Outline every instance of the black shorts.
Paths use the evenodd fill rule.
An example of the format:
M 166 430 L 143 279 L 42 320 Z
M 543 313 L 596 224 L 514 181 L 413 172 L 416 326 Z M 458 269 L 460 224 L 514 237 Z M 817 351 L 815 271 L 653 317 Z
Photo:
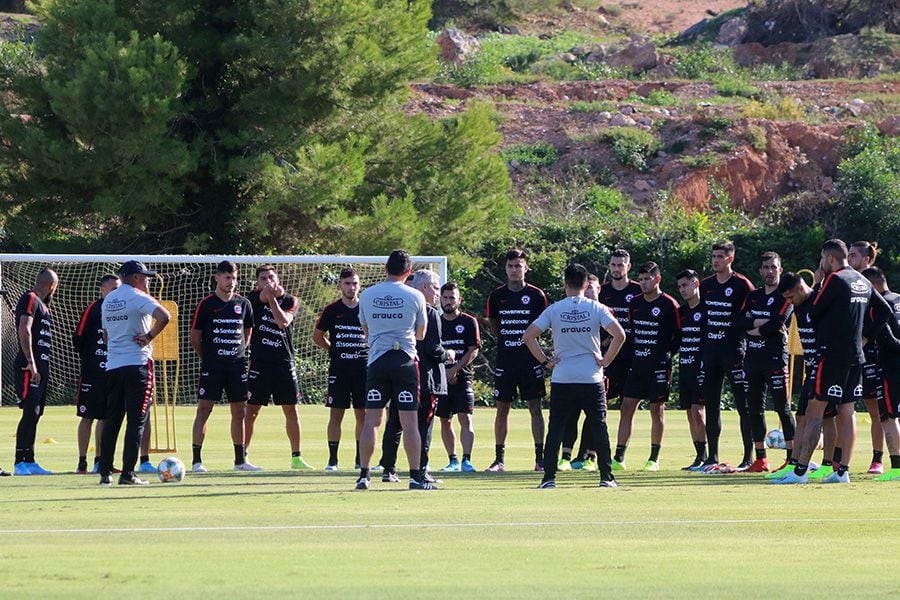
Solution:
M 106 377 L 105 372 L 82 372 L 78 382 L 78 388 L 76 394 L 76 413 L 79 417 L 91 419 L 104 419 L 107 411 L 106 386 L 105 387 Z
M 815 392 L 816 374 L 817 364 L 811 367 L 807 365 L 806 376 L 800 391 L 798 404 L 795 413 L 797 417 L 805 417 L 810 399 L 815 399 Z M 829 403 L 824 413 L 824 417 L 829 418 L 836 416 L 836 408 L 834 403 Z
M 300 403 L 301 395 L 297 379 L 295 365 L 291 362 L 251 362 L 247 374 L 248 403 L 257 406 L 267 406 L 271 399 L 275 405 L 292 405 Z
M 881 400 L 883 392 L 883 378 L 881 366 L 877 363 L 867 363 L 862 366 L 862 395 L 863 399 L 873 399 Z
M 392 350 L 380 356 L 368 366 L 366 377 L 366 409 L 383 409 L 390 401 L 399 411 L 418 411 L 419 380 L 418 361 L 401 350 Z
M 900 372 L 893 370 L 885 370 L 883 378 L 883 393 L 879 401 L 879 409 L 881 420 L 893 419 L 900 418 Z
M 702 370 L 698 367 L 690 367 L 682 365 L 679 370 L 679 408 L 683 410 L 687 410 L 696 405 L 704 405 L 702 393 L 703 378 L 702 377 Z
M 651 403 L 664 403 L 668 401 L 671 378 L 671 365 L 667 362 L 653 367 L 645 365 L 633 365 L 629 372 L 623 391 L 623 397 L 649 401 Z
M 817 399 L 838 405 L 853 403 L 857 400 L 862 398 L 862 369 L 861 365 L 843 363 L 821 358 L 816 370 L 815 395 Z
M 198 385 L 198 396 L 200 400 L 220 401 L 224 390 L 228 403 L 245 402 L 248 398 L 248 377 L 246 364 L 243 360 L 202 365 Z
M 622 397 L 625 384 L 630 369 L 631 359 L 631 351 L 623 347 L 610 365 L 604 369 L 604 375 L 606 379 L 606 398 L 609 400 Z
M 526 364 L 512 366 L 508 365 L 497 366 L 495 370 L 494 393 L 495 401 L 511 403 L 515 400 L 517 391 L 523 401 L 541 399 L 546 396 L 546 389 L 544 379 L 544 370 L 542 366 L 533 360 Z
M 455 414 L 473 414 L 475 398 L 473 389 L 470 382 L 465 384 L 453 386 L 448 386 L 448 391 L 447 395 L 439 395 L 435 415 L 440 418 L 450 418 Z
M 17 367 L 15 370 L 15 391 L 18 405 L 20 409 L 34 412 L 38 416 L 43 415 L 45 403 L 46 391 L 49 378 L 49 373 L 40 373 L 40 382 L 35 384 L 30 372 Z
M 345 409 L 364 409 L 366 405 L 366 370 L 361 370 L 357 372 L 329 373 L 326 406 L 330 408 Z

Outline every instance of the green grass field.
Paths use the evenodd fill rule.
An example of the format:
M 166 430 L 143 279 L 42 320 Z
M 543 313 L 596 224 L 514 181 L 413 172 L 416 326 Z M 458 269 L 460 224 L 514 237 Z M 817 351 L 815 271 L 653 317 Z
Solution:
M 506 474 L 454 474 L 444 477 L 443 489 L 429 494 L 374 480 L 370 492 L 354 492 L 352 428 L 347 420 L 341 458 L 344 472 L 291 473 L 280 411 L 271 407 L 262 412 L 250 458 L 266 472 L 233 473 L 226 408 L 214 411 L 203 456 L 210 474 L 188 476 L 182 484 L 102 488 L 96 476 L 65 475 L 0 478 L 0 574 L 3 597 L 85 597 L 114 592 L 127 597 L 261 597 L 275 594 L 305 597 L 566 597 L 635 596 L 697 597 L 879 596 L 894 596 L 894 549 L 900 527 L 900 484 L 878 483 L 859 473 L 869 462 L 868 427 L 862 418 L 851 486 L 770 486 L 758 475 L 702 476 L 677 470 L 693 457 L 684 416 L 671 411 L 660 473 L 621 473 L 619 489 L 599 489 L 595 473 L 560 473 L 557 490 L 538 490 L 526 410 L 513 412 Z M 37 458 L 44 467 L 69 474 L 76 464 L 74 409 L 49 408 L 39 428 Z M 304 456 L 319 468 L 326 464 L 325 408 L 303 406 Z M 492 409 L 477 409 L 475 465 L 483 469 L 493 457 Z M 0 435 L 7 441 L 0 465 L 11 470 L 17 409 L 0 408 Z M 640 411 L 628 463 L 643 464 L 648 448 L 649 413 Z M 179 455 L 189 463 L 192 408 L 178 408 Z M 738 459 L 739 435 L 734 414 L 727 414 L 723 441 L 724 459 Z M 436 435 L 432 464 L 441 467 L 447 459 Z M 781 463 L 783 453 L 776 451 L 771 462 Z M 613 431 L 619 413 L 612 412 Z

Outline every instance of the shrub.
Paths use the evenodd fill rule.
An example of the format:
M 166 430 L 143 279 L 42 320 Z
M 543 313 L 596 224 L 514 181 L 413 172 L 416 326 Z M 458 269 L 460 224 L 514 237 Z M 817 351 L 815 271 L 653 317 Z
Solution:
M 600 133 L 600 139 L 610 144 L 617 159 L 622 165 L 642 171 L 647 170 L 649 160 L 657 153 L 661 146 L 659 139 L 652 133 L 641 129 L 629 127 L 612 127 Z
M 659 89 L 655 89 L 650 91 L 646 99 L 646 103 L 655 106 L 672 106 L 678 104 L 678 100 L 670 91 Z
M 798 98 L 786 97 L 778 101 L 770 101 L 764 102 L 752 101 L 742 108 L 741 113 L 744 117 L 772 120 L 793 121 L 800 121 L 804 119 L 805 115 L 802 103 Z
M 760 90 L 748 80 L 742 77 L 726 76 L 722 76 L 714 79 L 714 86 L 717 93 L 722 96 L 729 97 L 736 97 L 754 98 L 758 97 Z
M 726 131 L 732 126 L 733 122 L 730 118 L 723 116 L 714 116 L 703 119 L 703 126 L 698 133 L 699 138 L 707 140 L 715 138 L 717 137 Z
M 736 75 L 742 71 L 734 60 L 733 54 L 730 48 L 716 48 L 710 44 L 702 43 L 676 49 L 673 53 L 677 59 L 674 67 L 677 74 L 683 78 L 692 79 L 707 79 L 716 74 L 723 74 Z
M 511 146 L 504 149 L 501 153 L 502 158 L 507 162 L 515 161 L 523 165 L 534 166 L 550 166 L 558 160 L 558 150 L 551 144 L 544 141 L 538 141 L 533 144 L 527 144 Z
M 742 136 L 750 145 L 755 150 L 759 152 L 764 152 L 767 148 L 767 133 L 765 129 L 758 125 L 750 125 L 742 132 Z
M 586 113 L 610 111 L 616 106 L 610 102 L 600 101 L 583 101 L 579 100 L 571 104 L 569 108 L 569 112 L 574 113 Z
M 707 152 L 702 154 L 691 156 L 682 157 L 682 163 L 689 168 L 693 169 L 700 168 L 705 168 L 714 166 L 721 162 L 721 157 L 717 154 L 713 152 Z

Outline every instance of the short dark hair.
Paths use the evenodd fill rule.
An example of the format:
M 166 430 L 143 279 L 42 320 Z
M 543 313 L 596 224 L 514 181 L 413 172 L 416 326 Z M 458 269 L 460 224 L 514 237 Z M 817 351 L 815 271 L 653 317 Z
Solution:
M 649 261 L 644 263 L 638 267 L 638 274 L 649 274 L 654 277 L 659 276 L 660 274 L 660 268 L 654 261 Z
M 389 275 L 396 276 L 403 275 L 410 272 L 412 268 L 412 261 L 410 253 L 408 251 L 401 249 L 395 249 L 390 254 L 386 262 L 386 270 Z
M 256 268 L 256 277 L 258 278 L 261 273 L 269 271 L 277 272 L 275 267 L 270 264 L 266 264 L 260 266 Z
M 731 241 L 725 240 L 717 242 L 712 245 L 712 251 L 724 251 L 727 255 L 732 256 L 735 252 L 735 246 Z
M 517 259 L 527 260 L 527 255 L 522 249 L 514 248 L 507 251 L 504 257 L 504 264 L 509 261 Z
M 780 255 L 776 252 L 772 251 L 767 251 L 762 253 L 760 257 L 760 267 L 764 263 L 771 260 L 777 260 L 781 265 L 781 259 Z
M 357 272 L 354 268 L 350 267 L 345 267 L 340 271 L 339 278 L 340 280 L 348 278 L 355 276 L 359 276 Z
M 839 239 L 831 239 L 824 242 L 821 251 L 839 260 L 846 260 L 848 256 L 848 249 L 845 243 Z
M 880 286 L 886 285 L 887 281 L 884 273 L 881 268 L 872 266 L 863 270 L 861 274 L 874 284 Z
M 238 269 L 236 264 L 233 262 L 228 260 L 224 260 L 219 262 L 216 268 L 216 273 L 237 273 Z
M 101 286 L 110 281 L 121 279 L 117 274 L 109 273 L 105 273 L 101 278 L 99 284 Z
M 441 286 L 440 291 L 441 294 L 446 291 L 459 290 L 459 287 L 457 283 L 452 281 L 449 281 Z
M 610 255 L 610 259 L 615 258 L 623 258 L 627 260 L 625 261 L 630 263 L 630 254 L 626 249 L 617 248 L 612 251 Z
M 802 278 L 797 274 L 793 272 L 786 272 L 781 275 L 777 289 L 778 294 L 784 294 L 784 293 L 794 289 L 802 282 Z
M 596 274 L 590 273 L 589 273 L 587 278 L 588 282 L 596 282 L 599 286 L 600 280 L 600 279 Z
M 686 269 L 676 274 L 676 281 L 683 279 L 699 280 L 699 274 L 695 270 L 691 269 Z
M 565 268 L 564 275 L 564 281 L 566 286 L 575 289 L 580 289 L 584 287 L 588 276 L 588 271 L 583 265 L 576 263 L 571 263 Z
M 868 241 L 857 241 L 851 244 L 851 248 L 856 248 L 862 250 L 869 260 L 870 264 L 874 264 L 875 261 L 880 251 L 878 247 L 878 243 L 875 241 L 870 242 Z

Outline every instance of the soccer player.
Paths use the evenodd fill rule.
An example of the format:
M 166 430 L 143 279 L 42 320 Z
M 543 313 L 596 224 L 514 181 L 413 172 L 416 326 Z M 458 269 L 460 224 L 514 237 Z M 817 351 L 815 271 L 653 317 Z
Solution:
M 497 356 L 494 393 L 496 408 L 494 428 L 495 434 L 495 459 L 485 471 L 492 472 L 504 472 L 505 446 L 508 431 L 509 413 L 517 392 L 527 404 L 531 415 L 531 423 L 535 452 L 535 471 L 543 471 L 544 418 L 541 409 L 542 401 L 546 394 L 544 379 L 544 370 L 523 344 L 522 336 L 527 328 L 542 312 L 547 306 L 547 300 L 543 290 L 525 282 L 528 266 L 526 253 L 519 249 L 510 249 L 504 258 L 507 283 L 492 291 L 487 301 L 486 314 L 497 340 Z
M 411 256 L 404 250 L 393 250 L 385 264 L 386 280 L 365 290 L 360 296 L 359 310 L 360 322 L 369 343 L 369 351 L 366 381 L 367 394 L 365 421 L 360 437 L 360 474 L 356 484 L 357 490 L 367 490 L 370 486 L 370 465 L 376 442 L 376 430 L 382 423 L 385 407 L 389 402 L 396 404 L 404 434 L 403 441 L 410 468 L 409 488 L 423 490 L 437 489 L 432 483 L 425 481 L 420 467 L 421 453 L 421 440 L 418 429 L 419 372 L 417 366 L 416 340 L 425 340 L 427 320 L 426 300 L 420 292 L 404 284 L 412 268 Z
M 703 279 L 700 285 L 700 294 L 706 310 L 704 325 L 705 336 L 702 343 L 703 393 L 706 409 L 706 425 L 708 448 L 708 457 L 704 464 L 703 473 L 732 473 L 736 469 L 727 463 L 719 463 L 719 439 L 722 427 L 721 418 L 721 400 L 723 383 L 727 376 L 739 415 L 744 456 L 737 470 L 745 470 L 751 463 L 752 435 L 746 401 L 746 382 L 743 371 L 743 359 L 745 350 L 744 335 L 738 324 L 744 300 L 753 287 L 749 279 L 731 269 L 736 249 L 731 241 L 713 243 L 712 250 L 712 262 L 713 274 Z
M 122 263 L 118 273 L 122 285 L 107 294 L 102 303 L 101 316 L 107 342 L 106 377 L 107 410 L 101 437 L 100 485 L 110 486 L 116 444 L 123 419 L 128 415 L 123 446 L 122 470 L 118 481 L 119 485 L 145 485 L 149 483 L 135 476 L 134 470 L 152 397 L 154 378 L 151 341 L 163 331 L 170 321 L 170 314 L 147 291 L 148 278 L 156 274 L 140 262 L 133 260 Z
M 571 419 L 571 411 L 584 411 L 592 423 L 591 429 L 594 439 L 590 444 L 598 453 L 601 487 L 617 487 L 611 468 L 603 371 L 619 351 L 625 339 L 624 331 L 609 309 L 596 301 L 585 298 L 584 291 L 587 284 L 587 271 L 582 265 L 571 264 L 565 268 L 564 279 L 566 297 L 550 306 L 526 330 L 523 340 L 534 359 L 545 368 L 552 369 L 549 431 L 544 456 L 545 471 L 539 489 L 554 488 L 558 452 L 564 430 Z M 553 331 L 554 357 L 549 359 L 540 347 L 539 338 L 547 330 Z M 601 329 L 613 337 L 605 356 L 601 349 Z
M 202 462 L 202 447 L 206 432 L 206 425 L 215 404 L 220 400 L 224 391 L 230 405 L 231 421 L 230 431 L 234 448 L 234 471 L 258 471 L 262 469 L 246 461 L 244 424 L 248 389 L 246 353 L 254 325 L 253 311 L 248 299 L 235 293 L 238 279 L 238 270 L 236 264 L 230 261 L 222 261 L 217 266 L 215 275 L 216 289 L 198 303 L 193 317 L 190 334 L 191 345 L 201 360 L 200 375 L 198 385 L 198 401 L 192 434 L 192 472 L 207 472 Z
M 104 338 L 101 314 L 103 299 L 120 285 L 120 278 L 114 274 L 106 274 L 101 277 L 99 288 L 100 298 L 90 303 L 83 313 L 78 326 L 73 335 L 73 345 L 81 357 L 80 375 L 76 395 L 76 413 L 80 418 L 77 433 L 79 456 L 76 472 L 80 474 L 87 474 L 87 453 L 92 427 L 95 422 L 95 455 L 92 473 L 99 473 L 102 427 L 107 408 L 105 382 L 105 375 L 107 355 L 107 344 Z
M 879 406 L 883 401 L 882 375 L 878 353 L 878 343 L 875 339 L 864 346 L 865 362 L 863 366 L 863 400 L 870 418 L 870 432 L 873 450 L 873 455 L 871 463 L 867 472 L 871 474 L 880 474 L 884 472 L 883 460 L 885 433 L 882 427 L 881 416 Z M 861 273 L 875 264 L 878 253 L 878 242 L 858 241 L 851 244 L 848 250 L 848 262 L 850 267 Z
M 696 453 L 694 461 L 681 470 L 699 471 L 707 457 L 706 448 L 705 409 L 702 392 L 702 372 L 701 363 L 702 331 L 704 315 L 704 308 L 700 298 L 699 288 L 700 282 L 698 273 L 691 268 L 677 273 L 676 278 L 677 288 L 684 302 L 678 309 L 681 323 L 681 333 L 678 351 L 679 357 L 679 407 L 686 412 L 690 433 Z
M 338 287 L 341 297 L 325 307 L 316 323 L 313 333 L 313 342 L 328 352 L 330 357 L 326 405 L 329 409 L 329 419 L 327 427 L 327 437 L 329 457 L 325 471 L 338 471 L 338 452 L 341 436 L 341 426 L 346 410 L 352 407 L 355 415 L 355 468 L 359 468 L 359 438 L 365 416 L 365 393 L 367 350 L 364 333 L 359 321 L 359 301 L 360 281 L 357 272 L 352 268 L 343 268 L 339 275 Z
M 753 439 L 755 446 L 755 459 L 746 472 L 769 472 L 769 467 L 765 445 L 766 432 L 765 407 L 766 388 L 771 393 L 775 410 L 779 417 L 786 444 L 787 457 L 780 469 L 787 465 L 791 457 L 795 428 L 795 422 L 787 392 L 788 360 L 788 341 L 786 324 L 793 311 L 792 304 L 777 291 L 782 271 L 780 256 L 774 252 L 766 252 L 761 255 L 759 271 L 764 286 L 752 290 L 744 300 L 742 327 L 746 330 L 747 348 L 743 365 L 747 386 L 747 398 L 751 419 Z
M 900 295 L 891 291 L 888 287 L 884 273 L 879 267 L 869 267 L 861 272 L 870 281 L 875 291 L 883 297 L 893 312 L 887 325 L 878 339 L 879 347 L 879 363 L 883 377 L 883 393 L 880 418 L 889 452 L 890 469 L 875 480 L 880 481 L 900 481 L 900 425 L 897 420 L 900 415 L 900 338 Z
M 49 304 L 59 285 L 59 278 L 53 270 L 45 267 L 37 274 L 34 286 L 20 297 L 15 309 L 15 321 L 17 328 L 18 351 L 13 363 L 15 376 L 15 391 L 22 414 L 17 427 L 14 472 L 16 476 L 52 474 L 36 462 L 34 448 L 38 423 L 44 411 L 46 393 L 50 372 L 50 358 L 52 346 L 52 317 Z
M 254 432 L 256 420 L 262 407 L 269 404 L 270 399 L 281 408 L 285 419 L 285 428 L 291 451 L 291 469 L 307 470 L 312 468 L 303 458 L 301 452 L 301 426 L 298 411 L 298 406 L 301 396 L 297 380 L 294 356 L 292 326 L 298 302 L 296 298 L 286 292 L 273 265 L 262 265 L 256 269 L 256 288 L 247 295 L 253 314 L 253 333 L 250 337 L 251 360 L 248 370 L 248 396 L 244 422 L 244 445 L 248 452 Z
M 474 440 L 474 430 L 472 419 L 475 399 L 473 385 L 473 373 L 471 365 L 477 356 L 481 345 L 479 326 L 475 317 L 461 311 L 461 297 L 458 285 L 452 281 L 441 286 L 440 297 L 442 312 L 442 345 L 449 350 L 453 350 L 457 358 L 446 370 L 448 385 L 446 394 L 439 396 L 435 414 L 440 418 L 442 439 L 449 458 L 449 463 L 441 471 L 452 471 L 473 472 L 477 469 L 470 462 Z M 461 463 L 456 455 L 456 438 L 452 422 L 453 414 L 457 415 L 460 427 L 460 439 L 463 453 Z
M 655 262 L 646 262 L 638 268 L 638 279 L 642 294 L 633 298 L 629 305 L 629 328 L 633 333 L 631 366 L 624 387 L 616 449 L 612 461 L 612 470 L 626 470 L 625 455 L 632 432 L 634 414 L 641 400 L 646 400 L 650 403 L 651 421 L 651 451 L 643 471 L 659 471 L 659 455 L 664 433 L 664 412 L 670 389 L 672 352 L 678 349 L 681 325 L 678 303 L 672 297 L 660 291 L 661 275 L 659 267 Z
M 802 453 L 794 470 L 772 482 L 778 484 L 806 483 L 808 479 L 807 471 L 811 456 L 819 440 L 824 412 L 829 402 L 834 402 L 837 410 L 838 439 L 842 452 L 841 461 L 835 472 L 823 479 L 823 483 L 849 483 L 849 467 L 855 443 L 855 400 L 861 396 L 861 366 L 863 362 L 864 315 L 869 308 L 872 297 L 872 287 L 862 275 L 850 268 L 847 259 L 848 252 L 843 240 L 831 239 L 822 246 L 820 267 L 826 278 L 811 308 L 810 315 L 816 327 L 816 342 L 819 349 L 819 362 L 817 367 L 815 397 L 809 402 L 803 434 Z M 868 339 L 878 335 L 886 322 L 880 317 L 866 333 Z

